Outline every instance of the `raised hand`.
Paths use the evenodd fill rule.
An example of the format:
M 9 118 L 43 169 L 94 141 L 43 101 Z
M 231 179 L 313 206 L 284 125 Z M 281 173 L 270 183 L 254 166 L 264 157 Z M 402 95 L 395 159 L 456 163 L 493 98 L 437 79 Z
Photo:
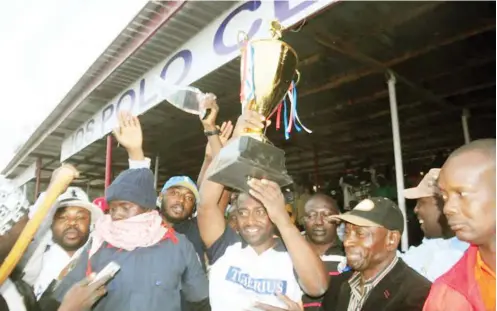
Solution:
M 266 119 L 264 116 L 255 111 L 249 110 L 245 110 L 239 117 L 235 126 L 233 137 L 238 137 L 248 129 L 257 130 L 263 129 L 271 124 L 271 121 Z
M 118 119 L 118 127 L 113 130 L 114 135 L 119 144 L 123 146 L 127 151 L 131 159 L 140 160 L 144 157 L 142 147 L 143 140 L 143 136 L 140 122 L 138 117 L 134 116 L 128 111 L 123 110 L 119 112 Z
M 210 111 L 209 112 L 209 114 L 203 119 L 201 119 L 202 124 L 205 130 L 212 131 L 216 129 L 216 119 L 219 111 L 219 107 L 216 100 L 216 96 L 211 93 L 207 93 L 202 99 L 200 105 L 202 109 Z
M 79 177 L 79 173 L 78 171 L 73 165 L 69 164 L 62 164 L 60 167 L 53 171 L 51 179 L 50 184 L 57 184 L 61 183 L 64 185 L 64 189 L 65 189 L 70 185 L 73 180 Z
M 283 194 L 278 184 L 272 181 L 267 180 L 263 179 L 261 180 L 252 178 L 247 182 L 250 187 L 249 194 L 261 202 L 264 206 L 272 222 L 277 226 L 288 224 L 291 224 L 291 219 L 286 209 L 285 204 L 285 199 Z
M 143 138 L 140 122 L 137 117 L 132 115 L 129 111 L 123 110 L 119 112 L 118 119 L 118 127 L 113 130 L 113 133 L 118 143 L 128 150 L 142 148 Z
M 231 121 L 226 121 L 222 123 L 221 127 L 217 126 L 215 127 L 220 130 L 219 138 L 221 142 L 222 146 L 224 146 L 231 136 L 231 135 L 233 131 L 234 127 Z M 206 157 L 212 157 L 212 152 L 209 142 L 206 147 L 206 149 L 205 153 Z

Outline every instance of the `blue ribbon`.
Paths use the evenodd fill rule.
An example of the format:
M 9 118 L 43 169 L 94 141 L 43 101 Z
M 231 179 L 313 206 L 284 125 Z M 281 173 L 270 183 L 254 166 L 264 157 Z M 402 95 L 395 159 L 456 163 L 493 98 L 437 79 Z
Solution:
M 284 127 L 285 139 L 288 140 L 289 138 L 289 133 L 287 131 L 288 123 L 287 106 L 286 98 L 285 97 L 283 101 L 284 111 L 283 110 L 284 118 Z

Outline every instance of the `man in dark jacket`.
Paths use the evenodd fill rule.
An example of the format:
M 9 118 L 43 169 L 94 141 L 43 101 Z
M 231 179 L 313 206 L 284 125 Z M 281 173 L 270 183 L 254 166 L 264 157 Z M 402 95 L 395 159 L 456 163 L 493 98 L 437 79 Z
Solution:
M 413 311 L 422 310 L 424 302 L 430 289 L 430 282 L 405 264 L 401 259 L 397 257 L 396 252 L 404 227 L 404 219 L 400 210 L 390 199 L 373 197 L 362 201 L 351 211 L 345 214 L 331 217 L 346 222 L 344 245 L 348 266 L 353 270 L 331 278 L 330 286 L 323 299 L 323 311 L 360 311 L 377 311 L 381 310 L 390 311 Z
M 97 222 L 88 251 L 84 252 L 74 268 L 55 290 L 55 296 L 59 301 L 63 298 L 70 286 L 90 273 L 102 271 L 112 260 L 120 266 L 120 270 L 107 285 L 108 294 L 93 306 L 93 310 L 104 311 L 134 311 L 138 310 L 157 311 L 181 311 L 180 290 L 186 301 L 191 303 L 191 310 L 210 310 L 208 299 L 208 283 L 199 259 L 192 245 L 183 235 L 175 233 L 173 229 L 164 224 L 160 215 L 155 209 L 156 199 L 153 174 L 150 169 L 127 169 L 118 176 L 106 191 L 106 199 L 109 204 L 109 214 L 103 217 Z

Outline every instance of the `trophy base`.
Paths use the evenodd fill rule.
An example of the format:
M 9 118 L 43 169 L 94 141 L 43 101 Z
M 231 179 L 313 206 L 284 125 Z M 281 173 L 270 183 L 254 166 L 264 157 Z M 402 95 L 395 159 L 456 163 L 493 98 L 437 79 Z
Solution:
M 247 193 L 250 188 L 247 183 L 249 178 L 265 179 L 274 181 L 281 187 L 287 186 L 293 183 L 292 179 L 287 173 L 285 166 L 285 155 L 284 151 L 272 145 L 260 141 L 249 136 L 240 136 L 221 149 L 220 153 L 216 157 L 207 173 L 207 179 L 234 189 Z

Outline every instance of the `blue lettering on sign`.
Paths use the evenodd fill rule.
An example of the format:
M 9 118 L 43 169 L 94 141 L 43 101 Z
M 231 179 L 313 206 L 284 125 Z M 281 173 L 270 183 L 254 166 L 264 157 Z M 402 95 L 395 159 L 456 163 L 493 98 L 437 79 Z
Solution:
M 167 71 L 172 62 L 173 62 L 178 58 L 183 58 L 185 65 L 184 63 L 184 68 L 182 74 L 175 83 L 175 84 L 179 84 L 185 79 L 191 68 L 192 64 L 192 58 L 193 60 L 192 52 L 189 50 L 182 50 L 177 53 L 166 63 L 161 72 L 160 77 L 164 80 L 166 80 L 166 77 Z
M 143 78 L 140 82 L 139 93 L 139 101 L 140 111 L 144 111 L 146 108 L 144 107 L 147 107 L 156 101 L 157 95 L 157 94 L 152 95 L 151 97 L 147 99 L 145 95 L 146 80 L 144 79 Z
M 125 110 L 132 111 L 133 106 L 135 102 L 136 95 L 134 90 L 133 89 L 129 89 L 124 93 L 122 95 L 119 99 L 117 103 L 116 111 L 118 112 L 122 110 Z M 127 102 L 129 103 L 129 107 L 123 108 L 120 106 L 124 103 L 125 103 Z M 126 101 L 127 98 L 129 98 L 129 101 Z
M 114 112 L 114 106 L 115 105 L 111 104 L 102 111 L 101 131 L 103 133 L 105 130 L 105 125 L 108 120 L 110 120 Z
M 291 17 L 310 6 L 317 2 L 316 0 L 310 1 L 304 1 L 298 5 L 293 8 L 290 8 L 288 0 L 275 0 L 274 2 L 275 14 L 276 19 L 282 22 Z
M 278 293 L 285 295 L 287 290 L 287 280 L 269 279 L 260 279 L 252 278 L 248 273 L 242 273 L 240 268 L 231 266 L 229 268 L 225 278 L 228 281 L 240 285 L 246 289 L 260 294 L 270 295 L 274 295 Z
M 248 1 L 237 8 L 226 17 L 220 25 L 214 36 L 213 47 L 215 52 L 220 55 L 224 55 L 229 54 L 239 49 L 238 43 L 232 46 L 228 46 L 224 43 L 223 38 L 225 30 L 229 22 L 239 13 L 244 10 L 252 11 L 256 11 L 261 5 L 261 1 Z M 248 38 L 250 38 L 254 36 L 260 28 L 263 20 L 259 18 L 254 21 L 251 26 L 247 34 Z

